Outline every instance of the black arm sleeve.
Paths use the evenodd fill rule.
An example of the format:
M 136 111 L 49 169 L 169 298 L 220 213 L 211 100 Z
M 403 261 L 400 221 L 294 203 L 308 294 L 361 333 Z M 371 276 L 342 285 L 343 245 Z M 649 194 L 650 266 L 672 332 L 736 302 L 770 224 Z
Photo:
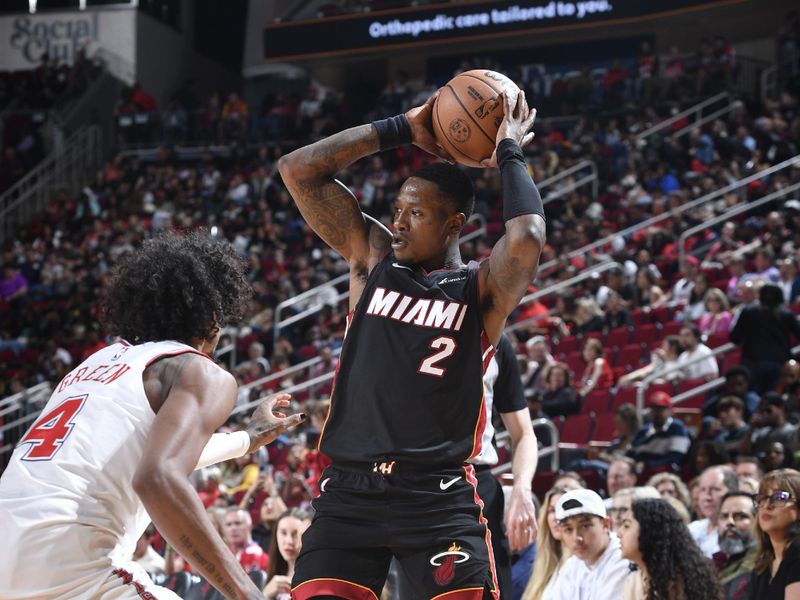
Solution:
M 527 168 L 521 148 L 512 138 L 506 138 L 499 143 L 497 149 L 497 160 L 501 173 L 503 192 L 503 217 L 505 221 L 524 214 L 537 214 L 545 219 L 543 204 L 539 191 L 528 173 Z
M 498 364 L 498 374 L 494 386 L 494 403 L 499 413 L 508 413 L 517 411 L 527 407 L 525 396 L 515 350 L 508 338 L 502 334 L 495 357 Z

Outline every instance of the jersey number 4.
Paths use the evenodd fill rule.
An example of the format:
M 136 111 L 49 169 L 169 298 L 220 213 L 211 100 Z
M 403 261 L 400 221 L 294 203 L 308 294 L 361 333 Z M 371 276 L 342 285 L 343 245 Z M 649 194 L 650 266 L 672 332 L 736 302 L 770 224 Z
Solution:
M 456 349 L 456 342 L 452 337 L 443 336 L 435 339 L 430 343 L 430 348 L 438 351 L 423 360 L 417 372 L 438 377 L 442 377 L 445 372 L 444 368 L 436 365 L 436 363 L 441 361 L 452 355 Z
M 30 444 L 29 448 L 22 458 L 24 460 L 51 460 L 55 455 L 69 435 L 74 425 L 73 419 L 83 406 L 88 395 L 69 398 L 40 418 L 36 422 L 20 441 L 18 445 Z

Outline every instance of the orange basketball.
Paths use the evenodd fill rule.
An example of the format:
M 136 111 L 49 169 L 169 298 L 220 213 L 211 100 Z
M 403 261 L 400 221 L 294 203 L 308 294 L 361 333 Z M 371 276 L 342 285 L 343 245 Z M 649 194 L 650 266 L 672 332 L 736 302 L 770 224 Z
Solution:
M 455 160 L 467 166 L 479 167 L 482 160 L 490 158 L 495 148 L 497 130 L 503 118 L 504 108 L 498 96 L 505 90 L 513 99 L 519 91 L 518 86 L 507 77 L 495 71 L 478 69 L 464 72 L 451 79 L 442 89 L 433 106 L 433 130 L 438 142 L 446 149 Z

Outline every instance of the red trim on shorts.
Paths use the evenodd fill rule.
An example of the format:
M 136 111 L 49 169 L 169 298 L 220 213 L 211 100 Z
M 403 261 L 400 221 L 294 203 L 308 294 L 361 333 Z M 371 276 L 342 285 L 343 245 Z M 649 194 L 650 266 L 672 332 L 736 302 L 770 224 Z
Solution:
M 482 600 L 484 588 L 466 588 L 466 589 L 450 591 L 433 597 L 431 600 L 447 599 L 448 600 Z
M 500 600 L 499 590 L 499 586 L 497 578 L 493 549 L 491 541 L 491 533 L 488 527 L 488 523 L 483 514 L 484 504 L 479 495 L 477 489 L 478 482 L 475 473 L 473 465 L 469 464 L 464 466 L 466 481 L 473 486 L 474 501 L 480 508 L 479 521 L 485 530 L 485 540 L 487 545 L 493 589 L 489 591 L 494 600 Z
M 319 578 L 304 582 L 293 588 L 291 594 L 292 600 L 306 600 L 318 596 L 335 596 L 347 600 L 379 600 L 375 593 L 370 589 L 355 583 L 340 579 L 328 578 Z
M 140 598 L 144 600 L 157 600 L 156 596 L 146 590 L 144 585 L 134 579 L 133 574 L 122 568 L 117 568 L 112 571 L 112 574 L 116 575 L 123 580 L 124 584 L 133 586 Z

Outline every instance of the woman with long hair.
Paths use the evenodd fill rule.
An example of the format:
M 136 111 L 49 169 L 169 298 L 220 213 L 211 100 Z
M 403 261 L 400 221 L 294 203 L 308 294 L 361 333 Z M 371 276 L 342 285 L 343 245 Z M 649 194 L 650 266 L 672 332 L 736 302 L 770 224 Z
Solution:
M 623 600 L 715 600 L 721 598 L 721 591 L 710 562 L 704 556 L 692 538 L 687 527 L 673 507 L 663 499 L 645 499 L 634 501 L 629 512 L 622 521 L 618 534 L 620 538 L 622 557 L 632 561 L 638 569 L 626 579 L 623 589 Z
M 558 501 L 571 487 L 553 487 L 546 493 L 538 515 L 537 553 L 532 576 L 522 596 L 522 600 L 551 600 L 554 596 L 554 585 L 561 567 L 569 556 L 561 542 L 561 532 L 555 517 L 555 508 Z
M 302 546 L 302 535 L 311 523 L 312 515 L 308 510 L 299 508 L 291 508 L 283 513 L 278 519 L 273 528 L 269 551 L 270 562 L 269 566 L 267 584 L 262 593 L 270 600 L 289 600 L 291 592 L 291 582 L 295 568 L 295 563 Z
M 780 469 L 766 474 L 760 484 L 758 493 L 755 498 L 758 516 L 755 528 L 758 548 L 751 587 L 751 600 L 800 600 L 800 505 L 800 472 L 793 469 Z
M 584 397 L 594 390 L 601 391 L 607 390 L 614 386 L 614 376 L 609 361 L 605 358 L 603 345 L 601 341 L 595 338 L 589 338 L 585 343 L 582 352 L 582 357 L 586 365 L 583 375 L 580 382 L 578 392 L 580 396 Z

